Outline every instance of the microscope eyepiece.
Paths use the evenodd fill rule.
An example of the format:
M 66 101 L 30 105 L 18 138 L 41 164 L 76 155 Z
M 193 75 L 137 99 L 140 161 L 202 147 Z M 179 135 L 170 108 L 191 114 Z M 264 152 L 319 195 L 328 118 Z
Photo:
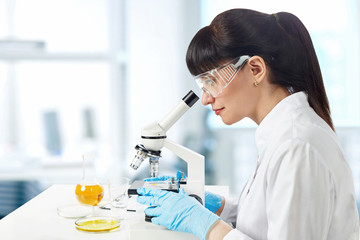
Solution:
M 188 94 L 182 99 L 189 107 L 192 107 L 199 99 L 199 98 L 191 89 Z

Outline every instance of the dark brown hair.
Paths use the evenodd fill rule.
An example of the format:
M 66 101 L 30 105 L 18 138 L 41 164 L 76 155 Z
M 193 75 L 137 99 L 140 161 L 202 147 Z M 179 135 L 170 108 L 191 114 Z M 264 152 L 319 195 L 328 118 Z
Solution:
M 311 38 L 307 30 L 301 21 L 295 15 L 285 12 L 280 12 L 276 14 L 268 14 L 246 9 L 232 9 L 219 14 L 209 25 L 199 30 L 192 40 L 188 48 L 186 59 L 187 65 L 190 72 L 195 75 L 219 66 L 220 63 L 243 55 L 258 56 L 262 57 L 270 69 L 270 81 L 275 84 L 288 88 L 292 88 L 293 92 L 303 91 L 307 93 L 308 99 L 310 105 L 320 117 L 324 119 L 332 129 L 334 129 L 331 117 L 329 104 L 325 89 L 319 64 Z

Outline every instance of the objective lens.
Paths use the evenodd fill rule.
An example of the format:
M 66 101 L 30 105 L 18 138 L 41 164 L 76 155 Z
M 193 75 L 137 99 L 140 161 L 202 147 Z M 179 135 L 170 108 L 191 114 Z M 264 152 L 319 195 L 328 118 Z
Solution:
M 129 166 L 135 170 L 139 169 L 138 168 L 144 160 L 146 157 L 147 156 L 140 151 L 137 151 L 137 153 Z
M 159 169 L 159 158 L 151 158 L 149 159 L 150 167 L 150 177 L 155 178 L 153 177 L 158 177 Z
M 154 170 L 150 170 L 152 175 L 155 174 L 157 175 L 158 171 L 158 160 L 161 156 L 161 151 L 154 151 L 146 149 L 143 145 L 139 144 L 141 145 L 136 145 L 135 148 L 137 151 L 137 152 L 135 156 L 130 165 L 134 170 L 137 170 L 138 168 L 144 160 L 144 159 L 149 158 L 150 158 L 150 165 L 152 165 L 151 162 L 154 161 L 155 166 L 153 166 Z M 156 161 L 156 165 L 155 163 Z

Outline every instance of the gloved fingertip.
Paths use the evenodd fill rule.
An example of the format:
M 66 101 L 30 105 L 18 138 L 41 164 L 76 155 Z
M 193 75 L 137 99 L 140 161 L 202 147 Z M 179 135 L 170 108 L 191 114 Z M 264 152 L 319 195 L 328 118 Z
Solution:
M 147 208 L 144 210 L 144 213 L 149 216 L 153 216 L 157 217 L 159 215 L 158 212 L 158 208 L 155 206 L 151 206 Z
M 179 180 L 182 178 L 183 173 L 181 171 L 177 171 L 176 175 L 176 179 Z
M 179 191 L 179 193 L 183 195 L 187 193 L 185 191 L 184 188 L 180 188 Z
M 136 200 L 137 200 L 138 203 L 149 206 L 153 206 L 157 204 L 157 200 L 154 198 L 150 196 L 151 197 L 147 196 L 138 196 Z
M 160 197 L 167 194 L 167 193 L 171 193 L 171 192 L 159 189 L 151 188 L 144 188 L 143 191 L 143 195 L 156 197 Z
M 137 192 L 139 195 L 143 195 L 145 193 L 145 189 L 143 188 L 137 188 Z
M 151 222 L 157 225 L 161 225 L 159 219 L 159 217 L 152 217 L 151 220 Z
M 138 197 L 137 195 L 137 199 L 136 197 L 137 202 L 143 204 L 144 202 L 144 197 L 139 195 Z

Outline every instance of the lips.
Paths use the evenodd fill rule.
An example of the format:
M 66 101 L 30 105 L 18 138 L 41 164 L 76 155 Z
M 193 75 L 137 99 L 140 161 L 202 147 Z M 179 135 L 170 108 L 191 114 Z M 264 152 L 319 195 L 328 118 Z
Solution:
M 221 111 L 225 108 L 220 108 L 216 109 L 213 109 L 213 111 L 214 111 L 216 115 L 220 115 Z

